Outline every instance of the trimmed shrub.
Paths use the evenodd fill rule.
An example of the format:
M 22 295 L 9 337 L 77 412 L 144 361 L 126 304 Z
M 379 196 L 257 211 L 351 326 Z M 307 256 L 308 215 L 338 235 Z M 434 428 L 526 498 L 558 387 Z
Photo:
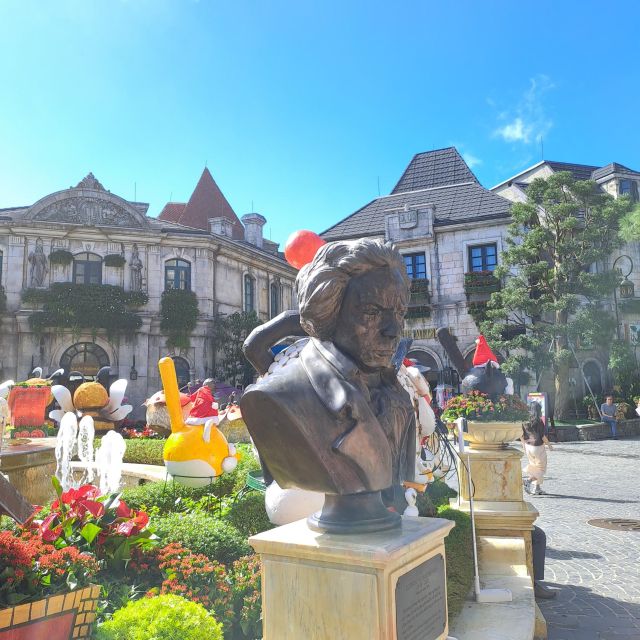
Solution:
M 163 595 L 158 597 L 141 599 L 130 603 L 125 607 L 115 612 L 112 619 L 97 628 L 97 636 L 98 640 L 168 640 L 223 640 L 222 627 L 201 605 L 176 595 Z
M 151 482 L 134 488 L 123 490 L 122 499 L 133 509 L 152 510 L 155 506 L 161 514 L 176 513 L 187 511 L 190 501 L 197 501 L 210 494 L 210 487 L 192 488 L 171 481 L 165 482 Z
M 465 599 L 468 594 L 473 582 L 473 555 L 471 521 L 470 516 L 462 511 L 445 506 L 440 506 L 436 516 L 455 521 L 455 526 L 445 539 L 445 545 L 447 568 L 447 593 L 449 613 L 449 621 L 453 620 L 462 608 Z
M 155 532 L 164 544 L 171 542 L 176 542 L 188 548 L 194 553 L 199 553 L 224 564 L 229 564 L 245 555 L 251 554 L 252 550 L 241 533 L 230 524 L 200 512 L 190 513 L 172 513 L 154 520 Z
M 164 445 L 167 440 L 151 439 L 126 439 L 126 449 L 123 462 L 128 463 L 159 465 L 164 465 L 163 454 Z
M 457 497 L 457 492 L 446 484 L 443 480 L 436 480 L 428 486 L 426 493 L 435 507 L 436 509 L 442 506 L 449 507 L 449 499 Z
M 234 502 L 226 516 L 226 520 L 242 534 L 247 537 L 275 527 L 269 520 L 265 508 L 265 498 L 263 493 L 257 492 L 250 492 L 240 500 Z

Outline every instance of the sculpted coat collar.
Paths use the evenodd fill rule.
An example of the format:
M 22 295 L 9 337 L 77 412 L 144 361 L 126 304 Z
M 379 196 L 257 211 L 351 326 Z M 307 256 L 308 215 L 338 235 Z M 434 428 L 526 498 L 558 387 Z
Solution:
M 382 490 L 392 485 L 392 449 L 386 433 L 371 408 L 359 385 L 357 378 L 361 373 L 353 361 L 335 347 L 332 343 L 312 338 L 300 355 L 301 363 L 311 383 L 319 398 L 329 411 L 337 420 L 345 425 L 346 429 L 332 444 L 332 450 L 351 459 L 358 469 L 358 475 L 370 491 Z

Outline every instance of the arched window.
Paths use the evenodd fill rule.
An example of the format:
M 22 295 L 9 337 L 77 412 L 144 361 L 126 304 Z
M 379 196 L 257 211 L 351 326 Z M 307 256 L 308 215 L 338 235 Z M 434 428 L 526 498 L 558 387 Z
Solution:
M 109 357 L 103 348 L 94 343 L 86 342 L 82 342 L 69 347 L 63 354 L 60 360 L 60 366 L 67 371 L 76 371 L 82 373 L 87 379 L 95 376 L 102 367 L 110 365 Z
M 255 311 L 255 279 L 249 275 L 247 273 L 244 277 L 244 311 L 247 312 Z
M 191 264 L 185 260 L 177 259 L 173 259 L 165 262 L 165 290 L 174 289 L 191 290 Z
M 75 254 L 73 264 L 73 282 L 76 284 L 102 284 L 102 258 L 97 254 L 86 252 Z
M 280 290 L 280 286 L 276 283 L 272 283 L 270 286 L 270 317 L 273 318 L 280 313 L 280 297 L 281 299 Z
M 174 363 L 179 390 L 187 386 L 190 381 L 190 370 L 189 363 L 184 358 L 178 356 L 172 357 Z

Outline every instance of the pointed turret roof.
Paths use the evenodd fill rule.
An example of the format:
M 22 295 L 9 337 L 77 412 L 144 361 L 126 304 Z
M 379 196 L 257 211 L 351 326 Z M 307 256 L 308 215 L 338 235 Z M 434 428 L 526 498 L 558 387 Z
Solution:
M 179 203 L 168 203 L 164 208 L 159 217 L 160 219 L 178 223 L 185 226 L 206 230 L 210 228 L 208 220 L 212 218 L 225 217 L 233 223 L 233 238 L 241 241 L 244 237 L 242 224 L 213 178 L 206 166 L 186 206 Z M 180 213 L 180 207 L 184 208 Z

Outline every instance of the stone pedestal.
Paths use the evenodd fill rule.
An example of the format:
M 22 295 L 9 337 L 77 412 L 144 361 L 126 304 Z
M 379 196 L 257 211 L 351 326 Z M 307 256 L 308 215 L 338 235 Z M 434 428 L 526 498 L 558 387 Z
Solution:
M 477 532 L 478 536 L 520 537 L 524 540 L 529 574 L 533 575 L 531 535 L 533 525 L 539 514 L 531 503 L 524 501 L 521 464 L 522 452 L 512 447 L 507 447 L 503 449 L 481 450 L 468 449 L 461 457 L 466 465 L 470 465 L 474 494 L 474 506 Z M 458 467 L 460 482 L 460 498 L 450 501 L 453 506 L 469 513 L 469 495 L 466 468 L 458 460 Z
M 448 628 L 447 617 L 444 539 L 453 526 L 453 522 L 441 519 L 403 517 L 401 529 L 358 535 L 342 535 L 321 533 L 310 530 L 304 519 L 252 537 L 248 540 L 262 559 L 263 640 L 411 640 L 441 640 L 447 637 Z
M 31 503 L 37 505 L 45 505 L 55 494 L 51 480 L 56 471 L 55 445 L 49 439 L 36 440 L 24 445 L 8 445 L 6 440 L 0 453 L 0 471 L 5 474 L 16 489 Z

